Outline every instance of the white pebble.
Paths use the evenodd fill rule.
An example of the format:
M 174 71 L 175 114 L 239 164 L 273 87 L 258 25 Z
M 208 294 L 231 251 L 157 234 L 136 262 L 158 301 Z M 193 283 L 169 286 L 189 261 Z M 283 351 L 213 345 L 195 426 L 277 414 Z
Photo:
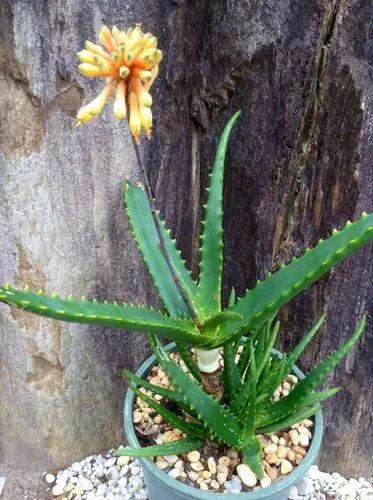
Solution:
M 190 462 L 195 462 L 199 461 L 201 456 L 199 451 L 195 450 L 188 453 L 187 454 L 187 458 L 189 461 Z
M 119 456 L 116 461 L 117 465 L 121 467 L 121 466 L 126 465 L 128 465 L 130 461 L 131 457 L 127 456 Z
M 299 495 L 305 496 L 310 495 L 314 492 L 314 488 L 312 480 L 310 477 L 306 476 L 297 484 L 297 487 Z
M 125 477 L 121 477 L 118 481 L 117 484 L 120 489 L 126 488 L 128 481 L 129 480 Z
M 169 464 L 173 464 L 177 462 L 178 460 L 178 456 L 176 455 L 166 455 L 163 457 Z
M 115 464 L 117 459 L 114 457 L 112 457 L 110 458 L 105 461 L 104 466 L 108 468 L 114 465 Z
M 228 494 L 237 494 L 241 493 L 242 489 L 242 482 L 236 479 L 231 479 L 233 480 L 226 481 L 224 484 L 225 489 L 226 489 Z
M 172 468 L 168 473 L 168 475 L 176 479 L 179 477 L 180 477 L 181 473 L 182 472 L 180 468 Z
M 64 492 L 64 486 L 56 484 L 52 489 L 52 492 L 53 496 L 58 496 L 63 494 Z
M 298 491 L 296 486 L 293 486 L 289 491 L 288 495 L 288 499 L 291 500 L 297 500 L 298 498 Z
M 78 462 L 73 463 L 70 467 L 70 469 L 71 469 L 75 472 L 81 472 L 83 468 L 83 467 L 82 463 Z
M 212 474 L 216 474 L 217 470 L 215 459 L 213 457 L 209 457 L 207 460 L 207 464 L 208 468 L 211 473 Z
M 299 444 L 303 447 L 308 447 L 309 445 L 309 439 L 308 434 L 301 433 L 300 435 L 299 433 Z
M 104 496 L 106 494 L 107 490 L 107 485 L 102 483 L 98 485 L 96 489 L 96 495 L 100 496 Z
M 290 473 L 293 469 L 293 467 L 291 463 L 286 459 L 283 459 L 282 458 L 280 471 L 282 475 L 286 475 Z
M 289 436 L 294 446 L 299 445 L 299 435 L 297 430 L 293 429 L 292 428 L 289 432 Z
M 93 485 L 91 481 L 87 478 L 83 477 L 81 477 L 78 481 L 77 485 L 85 491 L 89 491 L 93 489 Z
M 55 480 L 56 479 L 54 475 L 50 473 L 48 473 L 47 475 L 46 473 L 45 479 L 48 484 L 52 484 Z
M 260 480 L 260 483 L 262 488 L 266 488 L 270 487 L 272 482 L 270 478 L 267 476 L 264 477 L 264 478 Z
M 254 487 L 257 483 L 257 479 L 250 467 L 245 464 L 239 464 L 236 469 L 239 477 L 244 484 L 249 487 Z

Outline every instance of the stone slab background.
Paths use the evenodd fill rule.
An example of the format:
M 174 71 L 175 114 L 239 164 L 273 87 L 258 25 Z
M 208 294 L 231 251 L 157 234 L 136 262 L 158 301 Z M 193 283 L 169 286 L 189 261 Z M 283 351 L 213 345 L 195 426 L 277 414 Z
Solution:
M 148 170 L 161 211 L 177 237 L 189 265 L 197 272 L 198 235 L 204 192 L 219 132 L 234 110 L 243 110 L 227 159 L 225 195 L 225 297 L 233 284 L 240 294 L 280 263 L 363 211 L 372 210 L 372 41 L 370 25 L 372 10 L 368 0 L 239 0 L 171 1 L 69 0 L 65 1 L 3 0 L 0 6 L 0 280 L 61 293 L 158 305 L 157 299 L 135 247 L 121 206 L 120 183 L 123 177 L 138 178 L 129 133 L 106 111 L 103 117 L 75 130 L 74 117 L 80 105 L 97 93 L 99 82 L 82 78 L 77 72 L 75 55 L 87 38 L 92 39 L 102 23 L 128 26 L 139 21 L 158 36 L 165 56 L 154 92 L 155 131 L 152 143 L 143 145 Z M 119 372 L 125 366 L 136 368 L 149 350 L 142 335 L 54 322 L 0 306 L 0 460 L 37 469 L 59 466 L 118 444 L 122 440 L 121 403 L 124 388 Z M 305 370 L 339 345 L 351 331 L 363 311 L 370 312 L 372 264 L 372 248 L 366 247 L 282 311 L 284 347 L 290 347 L 324 310 L 329 318 L 325 330 L 302 357 Z M 365 338 L 328 380 L 329 385 L 341 385 L 345 389 L 326 405 L 326 436 L 320 465 L 347 474 L 369 474 L 372 469 L 372 331 L 370 318 Z

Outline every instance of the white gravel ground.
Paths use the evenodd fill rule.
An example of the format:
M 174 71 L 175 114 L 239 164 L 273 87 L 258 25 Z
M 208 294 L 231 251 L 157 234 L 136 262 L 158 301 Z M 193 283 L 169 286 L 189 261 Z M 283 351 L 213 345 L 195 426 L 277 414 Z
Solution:
M 103 455 L 93 455 L 59 472 L 56 477 L 48 472 L 45 477 L 51 497 L 58 497 L 62 500 L 147 500 L 148 496 L 139 461 L 123 457 L 116 458 L 112 455 L 113 449 Z M 373 500 L 373 488 L 371 482 L 363 478 L 353 479 L 346 479 L 336 472 L 329 474 L 320 471 L 317 466 L 312 466 L 308 475 L 293 488 L 288 496 L 289 500 L 329 500 L 334 498 L 344 500 Z

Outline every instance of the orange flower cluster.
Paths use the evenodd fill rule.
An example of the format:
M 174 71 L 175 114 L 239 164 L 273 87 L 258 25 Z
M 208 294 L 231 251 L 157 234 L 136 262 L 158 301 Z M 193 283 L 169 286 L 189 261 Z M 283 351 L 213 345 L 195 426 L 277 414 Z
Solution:
M 80 109 L 77 116 L 78 125 L 86 122 L 101 113 L 109 97 L 115 96 L 113 108 L 115 117 L 121 120 L 125 119 L 129 113 L 129 127 L 134 138 L 138 143 L 142 128 L 150 138 L 152 127 L 152 115 L 151 111 L 152 99 L 149 91 L 158 73 L 160 63 L 162 59 L 162 52 L 157 47 L 157 38 L 149 33 L 143 33 L 139 24 L 125 31 L 119 31 L 115 25 L 110 32 L 107 26 L 102 27 L 99 33 L 99 40 L 102 46 L 86 41 L 84 49 L 77 54 L 80 61 L 79 68 L 82 75 L 90 77 L 106 77 L 106 85 L 99 95 L 91 102 Z

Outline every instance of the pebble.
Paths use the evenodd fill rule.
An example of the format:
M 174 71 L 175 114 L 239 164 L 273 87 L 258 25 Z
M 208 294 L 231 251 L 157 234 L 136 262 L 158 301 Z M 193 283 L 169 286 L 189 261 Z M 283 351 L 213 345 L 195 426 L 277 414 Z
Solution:
M 227 479 L 228 474 L 222 472 L 218 472 L 216 475 L 217 480 L 220 485 L 223 485 Z
M 182 470 L 179 468 L 172 468 L 168 473 L 170 476 L 176 479 L 176 478 L 180 477 Z
M 200 459 L 201 455 L 199 451 L 195 450 L 188 453 L 187 454 L 187 458 L 189 461 L 190 462 L 198 462 Z
M 190 465 L 193 470 L 197 472 L 203 471 L 204 469 L 204 468 L 203 464 L 199 461 L 195 462 L 191 462 Z
M 63 494 L 65 490 L 63 485 L 59 485 L 57 484 L 52 488 L 52 492 L 53 496 L 58 496 Z
M 231 479 L 233 480 L 225 481 L 224 486 L 227 491 L 228 494 L 237 494 L 241 493 L 242 489 L 242 485 L 241 481 L 236 479 Z
M 131 457 L 125 456 L 122 456 L 118 457 L 116 462 L 119 467 L 123 466 L 124 465 L 128 465 L 130 461 Z
M 179 460 L 179 457 L 176 455 L 165 455 L 163 458 L 171 465 L 175 463 Z
M 115 464 L 117 459 L 114 457 L 113 457 L 109 458 L 109 459 L 105 461 L 104 466 L 108 468 L 114 465 Z
M 77 487 L 78 487 L 82 489 L 84 494 L 84 491 L 89 491 L 93 489 L 93 485 L 91 481 L 88 478 L 82 477 L 78 480 Z
M 207 460 L 207 464 L 208 468 L 211 473 L 212 474 L 216 474 L 217 470 L 217 468 L 215 460 L 213 457 L 209 457 Z
M 293 469 L 293 467 L 291 463 L 286 459 L 282 459 L 280 471 L 282 475 L 286 475 L 290 473 Z
M 262 488 L 266 488 L 270 487 L 272 483 L 271 479 L 267 476 L 264 477 L 264 478 L 260 480 L 260 483 Z
M 297 430 L 293 429 L 292 428 L 289 432 L 289 436 L 294 446 L 295 445 L 299 445 L 300 441 L 299 435 Z
M 307 495 L 311 495 L 314 491 L 314 488 L 312 480 L 307 476 L 301 480 L 297 485 L 298 494 L 303 496 Z
M 49 473 L 45 475 L 45 479 L 48 484 L 52 484 L 55 480 L 56 479 L 54 475 L 50 473 Z
M 255 475 L 248 465 L 244 464 L 239 464 L 236 469 L 239 477 L 244 484 L 249 487 L 253 487 L 257 484 L 257 479 Z

